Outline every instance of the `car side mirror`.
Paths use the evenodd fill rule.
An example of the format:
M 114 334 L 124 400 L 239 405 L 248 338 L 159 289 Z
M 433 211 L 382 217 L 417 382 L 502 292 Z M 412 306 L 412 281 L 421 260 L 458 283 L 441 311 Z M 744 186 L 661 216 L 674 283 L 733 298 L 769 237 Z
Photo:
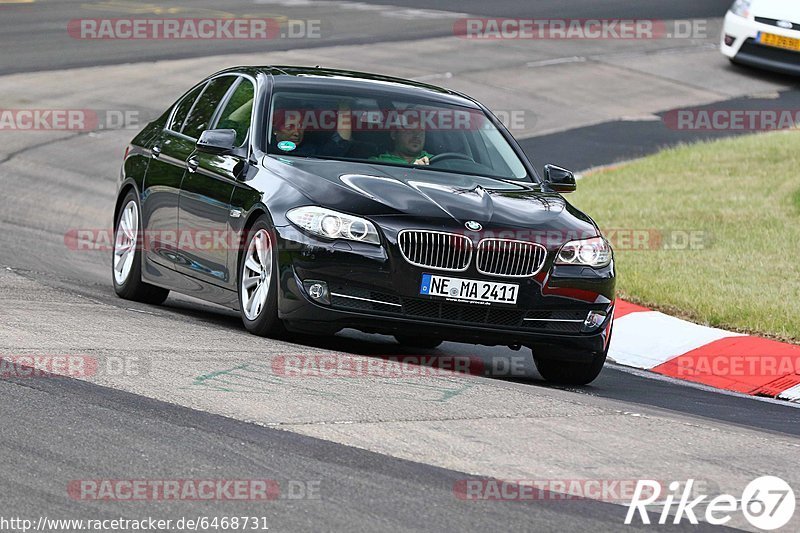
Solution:
M 547 164 L 544 168 L 544 174 L 545 182 L 549 184 L 550 188 L 555 191 L 564 193 L 576 191 L 577 186 L 575 176 L 571 171 L 557 166 Z
M 228 153 L 232 151 L 236 148 L 236 131 L 232 129 L 214 129 L 203 131 L 196 144 L 197 150 L 204 153 L 214 154 L 218 155 Z

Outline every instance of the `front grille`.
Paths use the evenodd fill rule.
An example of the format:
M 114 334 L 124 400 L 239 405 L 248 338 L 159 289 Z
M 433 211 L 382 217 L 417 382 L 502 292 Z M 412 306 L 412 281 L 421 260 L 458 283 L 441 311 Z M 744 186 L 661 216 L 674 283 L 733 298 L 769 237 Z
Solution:
M 784 19 L 777 19 L 761 17 L 755 17 L 755 21 L 761 23 L 778 27 L 785 29 L 792 29 L 800 31 L 800 23 L 792 23 L 792 28 L 783 28 L 783 26 L 779 26 L 778 22 L 786 20 Z
M 472 242 L 466 236 L 457 234 L 420 230 L 402 230 L 397 237 L 402 255 L 412 265 L 450 271 L 463 271 L 467 269 L 470 263 L 472 255 Z
M 536 274 L 542 267 L 546 258 L 546 248 L 540 244 L 522 241 L 499 239 L 482 239 L 478 245 L 477 258 L 477 265 L 478 271 L 484 274 L 512 277 L 524 277 Z

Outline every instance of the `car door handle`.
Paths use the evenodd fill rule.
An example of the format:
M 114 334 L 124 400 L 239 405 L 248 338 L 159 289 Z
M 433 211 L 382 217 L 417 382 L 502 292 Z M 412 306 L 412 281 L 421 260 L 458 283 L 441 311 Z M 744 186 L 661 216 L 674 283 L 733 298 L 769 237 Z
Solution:
M 190 173 L 195 173 L 199 165 L 199 159 L 195 156 L 191 156 L 187 161 L 187 168 Z
M 154 159 L 158 159 L 161 154 L 161 149 L 160 147 L 156 145 L 151 148 L 151 157 Z

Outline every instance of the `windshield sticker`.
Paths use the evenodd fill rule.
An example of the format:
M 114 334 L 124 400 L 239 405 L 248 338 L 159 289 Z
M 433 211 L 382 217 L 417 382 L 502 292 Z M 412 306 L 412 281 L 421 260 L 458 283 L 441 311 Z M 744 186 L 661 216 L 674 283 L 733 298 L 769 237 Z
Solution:
M 297 146 L 294 142 L 290 141 L 282 141 L 278 143 L 277 147 L 281 150 L 287 152 L 295 150 Z

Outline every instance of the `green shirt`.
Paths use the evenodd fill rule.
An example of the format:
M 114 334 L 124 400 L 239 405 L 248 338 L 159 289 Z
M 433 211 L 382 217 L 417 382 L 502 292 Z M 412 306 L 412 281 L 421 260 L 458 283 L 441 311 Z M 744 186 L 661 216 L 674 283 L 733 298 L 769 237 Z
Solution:
M 403 157 L 392 153 L 387 152 L 378 156 L 370 158 L 369 160 L 386 162 L 391 163 L 406 164 L 413 164 L 413 161 L 410 163 Z M 414 160 L 424 157 L 432 158 L 434 155 L 430 154 L 423 150 Z

